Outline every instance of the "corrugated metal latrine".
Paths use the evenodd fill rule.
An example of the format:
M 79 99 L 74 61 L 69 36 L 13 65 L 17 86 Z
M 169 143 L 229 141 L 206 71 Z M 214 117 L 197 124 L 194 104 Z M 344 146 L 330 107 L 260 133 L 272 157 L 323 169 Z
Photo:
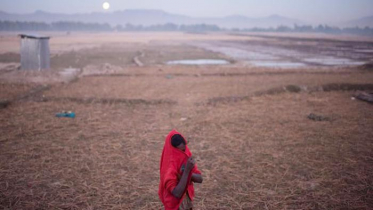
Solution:
M 40 70 L 49 69 L 50 67 L 50 56 L 49 41 L 50 37 L 38 35 L 28 34 L 20 34 L 21 40 L 21 53 L 20 51 L 21 59 L 21 69 L 24 70 Z

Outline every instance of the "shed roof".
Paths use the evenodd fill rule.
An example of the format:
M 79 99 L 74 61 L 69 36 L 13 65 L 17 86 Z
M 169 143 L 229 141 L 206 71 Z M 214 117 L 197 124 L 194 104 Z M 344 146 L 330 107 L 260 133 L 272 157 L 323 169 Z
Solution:
M 50 39 L 50 37 L 48 36 L 38 34 L 28 33 L 23 33 L 25 34 L 20 34 L 18 35 L 22 38 L 26 38 L 41 39 Z

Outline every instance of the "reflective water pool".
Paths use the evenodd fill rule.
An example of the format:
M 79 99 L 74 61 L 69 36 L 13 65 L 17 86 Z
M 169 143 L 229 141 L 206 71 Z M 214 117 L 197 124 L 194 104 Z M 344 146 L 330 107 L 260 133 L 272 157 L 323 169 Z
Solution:
M 230 62 L 226 60 L 212 59 L 198 59 L 194 60 L 182 60 L 168 61 L 167 64 L 170 65 L 220 65 L 229 64 Z
M 251 61 L 247 63 L 257 67 L 263 67 L 280 68 L 296 68 L 308 66 L 306 64 L 297 62 L 288 62 L 270 61 Z

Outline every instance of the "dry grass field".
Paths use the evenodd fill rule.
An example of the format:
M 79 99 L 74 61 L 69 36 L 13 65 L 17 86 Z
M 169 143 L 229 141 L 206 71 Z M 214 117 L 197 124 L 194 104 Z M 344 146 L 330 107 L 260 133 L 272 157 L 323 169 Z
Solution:
M 0 99 L 11 102 L 6 108 L 0 108 L 0 209 L 163 209 L 157 194 L 159 179 L 159 163 L 165 136 L 174 128 L 186 136 L 191 150 L 204 177 L 204 182 L 196 187 L 195 209 L 373 209 L 373 105 L 351 97 L 358 90 L 373 91 L 373 72 L 371 68 L 349 67 L 310 67 L 290 69 L 262 68 L 242 65 L 223 54 L 207 51 L 187 44 L 196 41 L 251 41 L 260 38 L 219 34 L 212 35 L 144 33 L 135 37 L 125 33 L 122 38 L 114 34 L 87 34 L 91 39 L 84 40 L 82 35 L 67 37 L 58 34 L 51 39 L 52 63 L 52 72 L 45 73 L 41 72 L 25 73 L 18 70 L 0 72 Z M 170 60 L 199 58 L 210 59 L 226 59 L 233 62 L 229 65 L 169 66 L 164 63 Z M 0 60 L 4 63 L 17 62 L 17 39 L 9 35 L 2 35 L 0 46 L 9 46 L 7 51 L 1 48 Z M 58 82 L 56 72 L 68 67 L 79 68 L 81 72 L 79 78 L 67 83 Z M 76 119 L 56 118 L 55 114 L 64 110 L 76 112 Z M 133 59 L 137 55 L 145 65 L 141 67 L 137 66 Z M 322 121 L 315 121 L 308 118 L 311 113 L 322 117 Z

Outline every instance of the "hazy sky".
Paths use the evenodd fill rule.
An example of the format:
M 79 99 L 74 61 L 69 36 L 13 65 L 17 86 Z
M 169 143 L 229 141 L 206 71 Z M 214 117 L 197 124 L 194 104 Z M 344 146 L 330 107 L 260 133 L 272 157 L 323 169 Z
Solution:
M 160 9 L 168 12 L 197 17 L 218 17 L 238 14 L 250 17 L 262 17 L 274 14 L 295 18 L 312 23 L 333 23 L 373 15 L 373 0 L 107 0 L 111 6 L 110 11 L 130 9 Z M 83 13 L 103 11 L 102 5 L 105 0 L 0 0 L 1 10 L 6 12 L 19 13 L 30 13 L 36 10 L 42 10 L 51 12 L 68 13 Z

